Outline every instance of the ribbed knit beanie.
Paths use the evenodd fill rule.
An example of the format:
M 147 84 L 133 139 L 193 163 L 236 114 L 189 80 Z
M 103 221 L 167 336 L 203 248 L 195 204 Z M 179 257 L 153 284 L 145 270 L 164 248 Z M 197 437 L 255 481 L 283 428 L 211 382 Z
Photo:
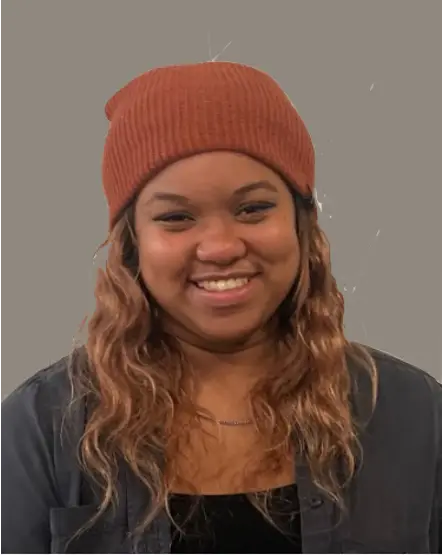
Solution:
M 110 125 L 105 144 L 102 165 L 103 186 L 109 209 L 110 226 L 142 186 L 155 174 L 174 161 L 199 153 L 223 150 L 246 154 L 274 169 L 304 196 L 313 194 L 315 167 L 314 148 L 309 134 L 295 107 L 276 81 L 267 74 L 253 67 L 231 62 L 205 62 L 196 64 L 171 66 L 156 68 L 133 79 L 107 102 L 105 110 Z

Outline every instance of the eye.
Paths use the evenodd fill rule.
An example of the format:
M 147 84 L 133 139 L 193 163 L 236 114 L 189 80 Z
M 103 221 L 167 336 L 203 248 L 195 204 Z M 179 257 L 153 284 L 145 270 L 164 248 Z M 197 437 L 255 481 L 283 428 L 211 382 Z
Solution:
M 238 214 L 245 216 L 262 216 L 271 209 L 277 206 L 273 203 L 269 202 L 250 202 L 252 203 L 245 204 L 239 207 Z
M 186 222 L 192 220 L 192 216 L 188 214 L 181 212 L 174 212 L 170 213 L 166 213 L 153 218 L 154 221 L 167 223 L 171 224 L 178 223 L 178 224 Z

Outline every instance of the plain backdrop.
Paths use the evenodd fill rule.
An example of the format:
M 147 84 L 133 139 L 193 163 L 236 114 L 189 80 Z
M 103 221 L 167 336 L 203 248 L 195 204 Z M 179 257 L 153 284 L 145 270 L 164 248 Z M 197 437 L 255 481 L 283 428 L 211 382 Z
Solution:
M 124 0 L 3 0 L 3 315 L 2 397 L 27 377 L 68 353 L 82 318 L 93 309 L 94 251 L 107 235 L 107 213 L 100 180 L 101 155 L 107 127 L 103 106 L 108 98 L 133 77 L 156 66 L 218 59 L 248 63 L 268 72 L 278 80 L 300 112 L 313 137 L 317 152 L 317 184 L 321 223 L 331 242 L 333 271 L 346 298 L 346 327 L 348 336 L 398 356 L 442 379 L 442 230 L 441 207 L 442 111 L 441 33 L 442 7 L 441 0 L 332 0 L 214 1 Z

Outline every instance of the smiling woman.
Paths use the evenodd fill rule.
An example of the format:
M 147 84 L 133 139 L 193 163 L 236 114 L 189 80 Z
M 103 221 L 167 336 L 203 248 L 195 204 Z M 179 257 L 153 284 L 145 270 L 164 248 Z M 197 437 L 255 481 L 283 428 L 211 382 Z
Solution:
M 288 553 L 441 552 L 442 393 L 439 384 L 426 373 L 392 357 L 346 340 L 343 327 L 344 303 L 331 271 L 328 242 L 319 226 L 314 196 L 314 150 L 308 131 L 289 99 L 271 77 L 253 68 L 234 63 L 212 62 L 155 69 L 138 77 L 114 95 L 105 108 L 110 125 L 103 156 L 103 184 L 109 207 L 108 259 L 96 282 L 96 309 L 89 322 L 87 343 L 64 359 L 33 376 L 2 404 L 2 447 L 3 497 L 9 507 L 2 514 L 2 553 Z

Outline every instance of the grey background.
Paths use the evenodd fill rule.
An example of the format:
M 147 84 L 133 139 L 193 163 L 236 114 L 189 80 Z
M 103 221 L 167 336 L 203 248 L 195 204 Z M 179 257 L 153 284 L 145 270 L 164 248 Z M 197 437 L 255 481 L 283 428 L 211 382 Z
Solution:
M 245 62 L 269 72 L 279 81 L 301 113 L 313 137 L 318 153 L 318 198 L 322 205 L 321 222 L 331 241 L 333 269 L 347 300 L 346 324 L 348 336 L 392 353 L 442 378 L 442 234 L 441 207 L 442 112 L 441 31 L 442 3 L 438 0 L 229 1 L 39 0 L 3 0 L 3 360 L 2 393 L 3 397 L 27 377 L 67 353 L 80 321 L 93 307 L 93 253 L 107 232 L 107 214 L 100 181 L 100 161 L 107 126 L 103 110 L 106 99 L 133 77 L 157 65 L 203 61 L 214 57 L 231 41 L 218 59 Z

